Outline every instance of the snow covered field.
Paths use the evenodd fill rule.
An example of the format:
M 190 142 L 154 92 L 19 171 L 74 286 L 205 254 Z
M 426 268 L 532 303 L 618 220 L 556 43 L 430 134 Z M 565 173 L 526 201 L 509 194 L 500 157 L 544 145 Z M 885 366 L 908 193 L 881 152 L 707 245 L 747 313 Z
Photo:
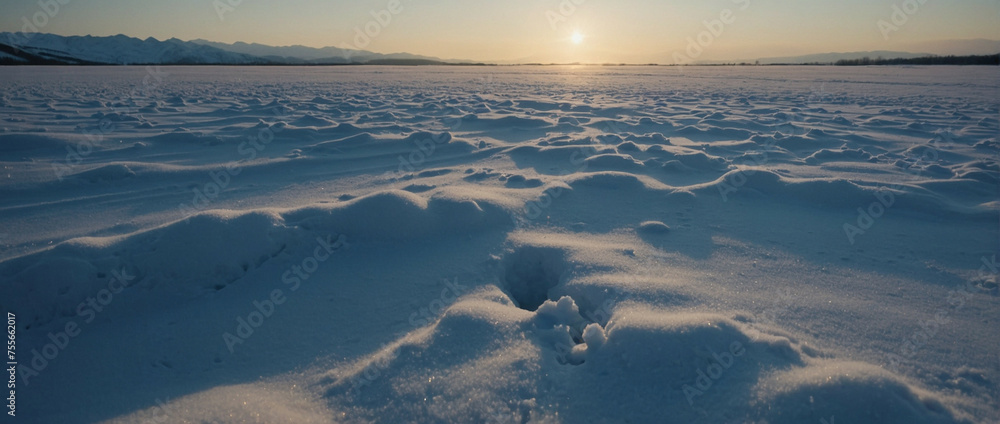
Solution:
M 642 67 L 44 68 L 14 67 L 0 69 L 0 312 L 16 314 L 17 422 L 417 422 L 994 423 L 1000 421 L 1000 299 L 997 288 L 1000 71 L 994 67 L 739 67 L 683 68 Z

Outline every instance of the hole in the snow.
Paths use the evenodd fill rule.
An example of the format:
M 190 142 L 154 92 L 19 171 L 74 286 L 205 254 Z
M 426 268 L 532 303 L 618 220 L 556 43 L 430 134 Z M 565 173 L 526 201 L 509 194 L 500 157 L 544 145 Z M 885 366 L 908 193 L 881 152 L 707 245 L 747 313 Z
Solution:
M 508 254 L 504 261 L 504 280 L 507 290 L 518 307 L 530 311 L 534 311 L 546 301 L 550 300 L 549 291 L 560 283 L 565 267 L 565 252 L 559 249 L 524 246 Z

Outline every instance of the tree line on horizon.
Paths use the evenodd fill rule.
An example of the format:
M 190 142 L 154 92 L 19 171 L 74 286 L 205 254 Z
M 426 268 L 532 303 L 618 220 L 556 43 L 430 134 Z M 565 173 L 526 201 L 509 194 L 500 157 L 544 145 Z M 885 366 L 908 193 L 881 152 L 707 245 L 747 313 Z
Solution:
M 992 55 L 981 55 L 959 56 L 952 55 L 946 56 L 930 56 L 914 58 L 900 58 L 886 59 L 881 57 L 875 58 L 865 57 L 857 59 L 845 59 L 839 60 L 833 64 L 839 66 L 860 66 L 883 65 L 987 65 L 1000 66 L 1000 53 Z

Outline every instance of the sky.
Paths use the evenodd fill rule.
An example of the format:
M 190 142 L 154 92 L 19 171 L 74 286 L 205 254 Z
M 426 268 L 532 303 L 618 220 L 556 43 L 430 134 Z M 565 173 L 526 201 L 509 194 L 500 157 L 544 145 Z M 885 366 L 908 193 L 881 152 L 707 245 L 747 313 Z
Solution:
M 239 41 L 275 45 L 329 46 L 360 49 L 383 53 L 405 52 L 441 58 L 497 62 L 599 62 L 666 63 L 717 60 L 739 60 L 818 53 L 883 50 L 944 54 L 997 53 L 977 50 L 951 40 L 1000 39 L 1000 0 L 501 0 L 39 0 L 0 0 L 0 31 L 23 31 L 25 21 L 34 21 L 34 31 L 66 35 L 125 35 L 142 38 L 194 40 L 201 39 L 230 43 Z

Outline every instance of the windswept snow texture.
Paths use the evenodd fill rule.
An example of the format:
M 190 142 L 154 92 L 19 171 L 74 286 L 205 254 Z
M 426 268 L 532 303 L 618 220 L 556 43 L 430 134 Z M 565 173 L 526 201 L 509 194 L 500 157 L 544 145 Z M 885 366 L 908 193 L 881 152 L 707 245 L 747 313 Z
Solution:
M 1000 202 L 997 67 L 818 67 L 658 68 L 654 67 L 18 68 L 0 70 L 0 308 L 17 316 L 17 416 L 24 422 L 177 422 L 762 423 L 1000 423 L 1000 300 L 997 287 Z

